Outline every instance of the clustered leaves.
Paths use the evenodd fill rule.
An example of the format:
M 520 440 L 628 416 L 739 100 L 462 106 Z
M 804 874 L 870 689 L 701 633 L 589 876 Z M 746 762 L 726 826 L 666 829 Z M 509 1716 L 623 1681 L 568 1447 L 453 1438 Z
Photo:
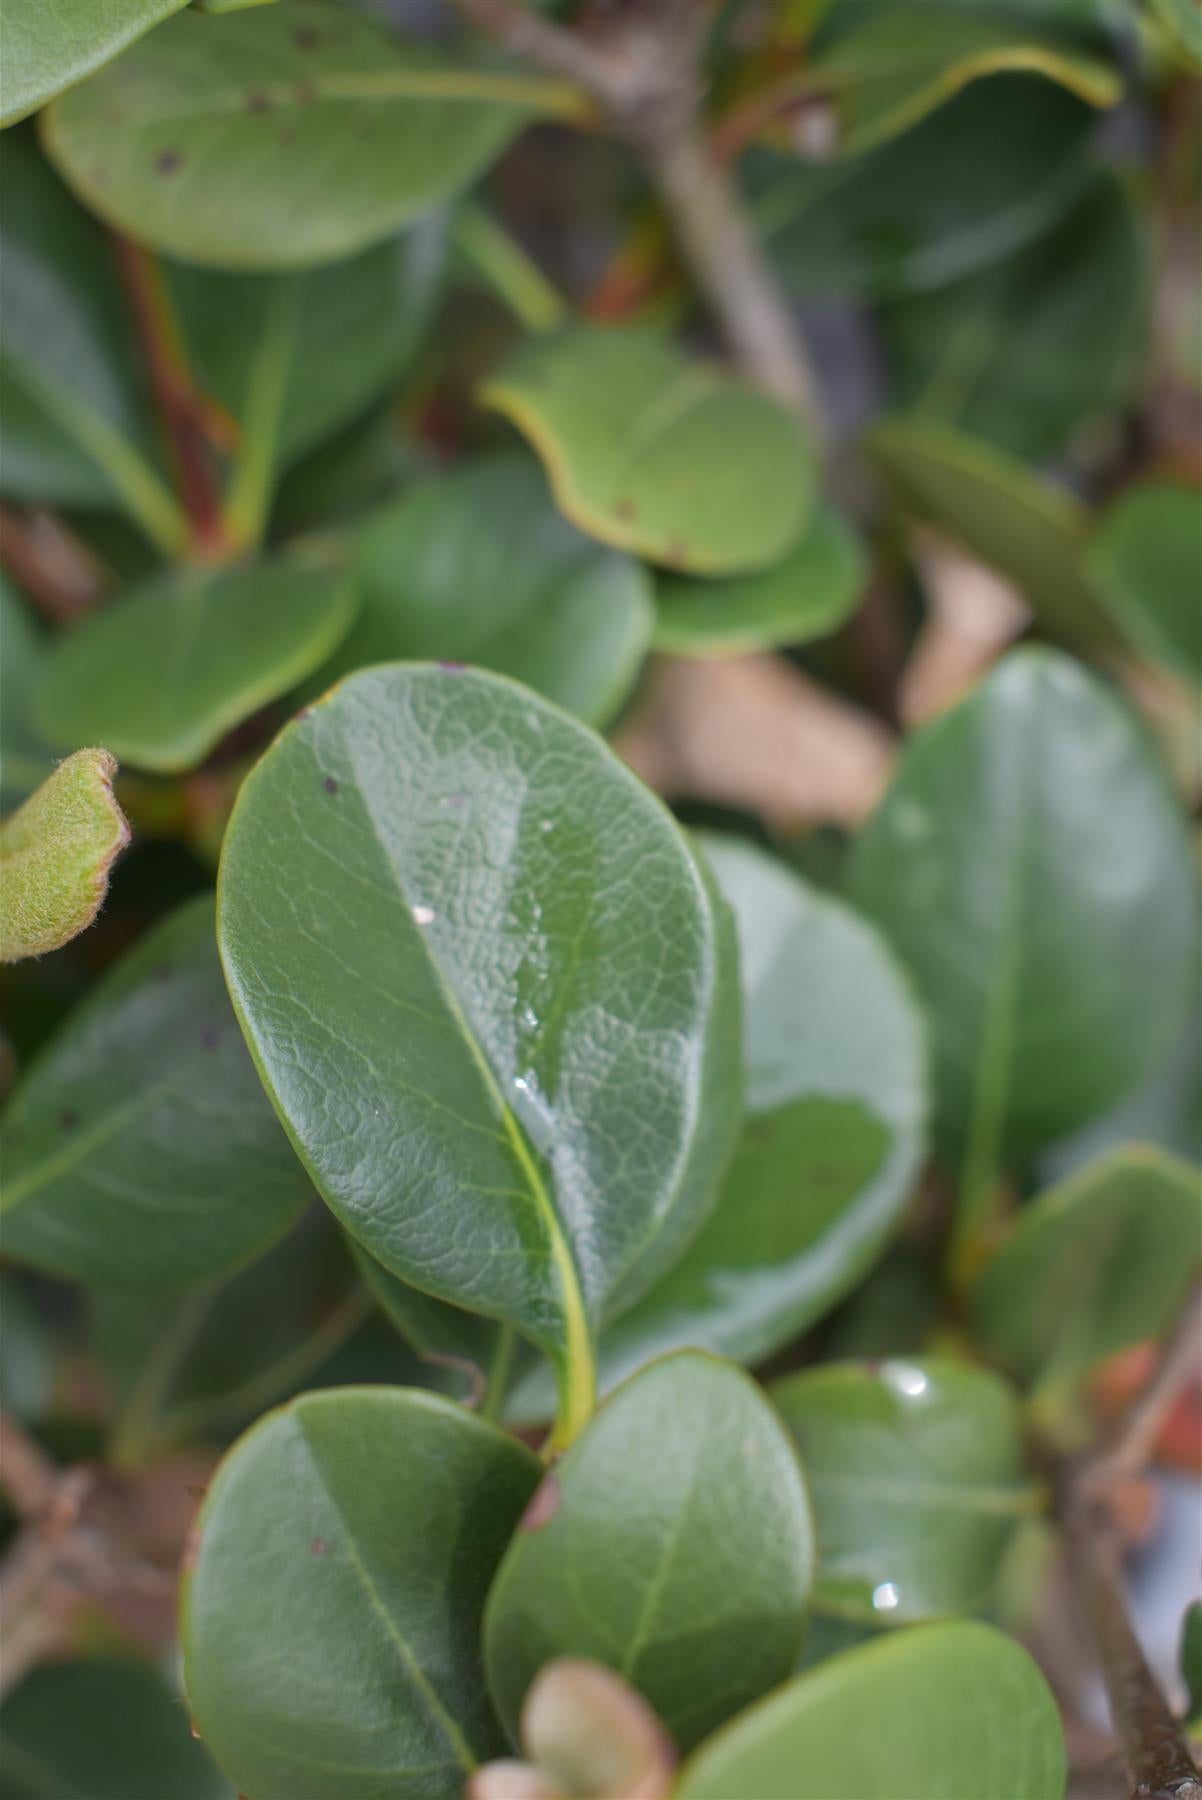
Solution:
M 1086 0 L 866 0 L 703 9 L 701 112 L 675 146 L 535 58 L 532 20 L 491 39 L 346 0 L 82 0 L 70 9 L 9 0 L 2 31 L 5 202 L 0 218 L 2 934 L 12 1005 L 3 1051 L 3 1405 L 53 1460 L 92 1459 L 127 1500 L 143 1480 L 205 1495 L 182 1551 L 179 1633 L 191 1737 L 142 1613 L 89 1591 L 0 1711 L 0 1748 L 15 1800 L 85 1791 L 99 1800 L 581 1800 L 1057 1800 L 1066 1785 L 1065 1737 L 1050 1685 L 1026 1649 L 1056 1517 L 1056 1469 L 1099 1442 L 1100 1372 L 1170 1331 L 1196 1280 L 1202 1232 L 1198 889 L 1199 497 L 1176 420 L 1202 406 L 1184 193 L 1197 144 L 1180 121 L 1202 50 L 1190 0 L 1151 0 L 1121 26 Z M 692 129 L 753 270 L 813 332 L 825 426 L 709 335 L 676 241 Z M 845 727 L 851 803 L 808 799 L 801 831 L 780 831 L 755 739 L 717 744 L 692 678 L 739 668 L 769 711 L 817 693 Z M 706 733 L 724 781 L 684 797 L 665 772 Z M 1143 162 L 1103 117 L 1119 106 L 1174 153 Z M 1182 1639 L 1190 1711 L 1201 1709 L 1198 1609 Z M 642 55 L 634 0 L 616 38 L 609 78 Z M 665 669 L 686 699 L 655 711 Z

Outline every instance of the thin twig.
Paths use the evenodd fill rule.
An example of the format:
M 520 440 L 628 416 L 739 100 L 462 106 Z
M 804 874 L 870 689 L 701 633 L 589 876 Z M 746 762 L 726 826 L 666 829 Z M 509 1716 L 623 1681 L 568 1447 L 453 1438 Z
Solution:
M 58 518 L 44 510 L 25 511 L 4 503 L 0 508 L 0 565 L 29 597 L 43 617 L 56 626 L 72 624 L 94 609 L 105 588 L 105 574 L 97 558 Z
M 1193 1290 L 1171 1335 L 1165 1340 L 1154 1372 L 1108 1447 L 1091 1463 L 1085 1478 L 1094 1489 L 1118 1475 L 1129 1475 L 1143 1468 L 1152 1456 L 1166 1422 L 1185 1391 L 1202 1377 L 1202 1284 Z
M 1158 1685 L 1131 1626 L 1123 1590 L 1118 1535 L 1103 1503 L 1097 1496 L 1074 1489 L 1064 1507 L 1063 1518 L 1069 1566 L 1106 1687 L 1114 1730 L 1132 1783 L 1132 1800 L 1202 1800 L 1202 1779 L 1192 1759 L 1183 1734 Z
M 229 546 L 220 495 L 210 456 L 210 441 L 204 403 L 193 390 L 178 338 L 161 269 L 152 254 L 116 232 L 112 238 L 116 260 L 136 326 L 150 384 L 175 468 L 178 494 L 188 521 L 194 554 L 203 559 L 216 559 L 227 553 Z
M 515 0 L 454 0 L 460 14 L 510 52 L 578 82 L 593 96 L 608 123 L 641 157 L 659 193 L 684 258 L 745 372 L 782 400 L 802 412 L 816 436 L 822 433 L 817 388 L 786 300 L 755 239 L 728 172 L 708 141 L 702 119 L 700 55 L 710 8 L 703 0 L 651 0 L 591 39 L 548 20 Z

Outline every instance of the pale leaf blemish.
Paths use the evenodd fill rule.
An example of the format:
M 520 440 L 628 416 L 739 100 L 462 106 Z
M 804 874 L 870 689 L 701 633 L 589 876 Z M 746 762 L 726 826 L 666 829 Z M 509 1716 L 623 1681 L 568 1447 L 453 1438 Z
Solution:
M 533 1532 L 546 1527 L 558 1509 L 561 1495 L 560 1485 L 554 1475 L 547 1475 L 536 1490 L 520 1519 L 518 1530 L 525 1532 Z

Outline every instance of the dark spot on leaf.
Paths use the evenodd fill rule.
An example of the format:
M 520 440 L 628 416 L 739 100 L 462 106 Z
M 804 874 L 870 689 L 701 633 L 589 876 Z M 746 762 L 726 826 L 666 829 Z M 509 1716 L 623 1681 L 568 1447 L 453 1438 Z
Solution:
M 637 507 L 631 499 L 620 499 L 615 506 L 615 516 L 621 520 L 631 520 L 635 518 L 637 513 Z
M 165 149 L 158 154 L 155 160 L 155 167 L 158 173 L 166 175 L 176 172 L 182 166 L 183 158 L 181 153 L 174 149 Z
M 318 47 L 320 40 L 316 32 L 308 28 L 297 28 L 292 35 L 292 39 L 295 49 L 304 52 L 310 52 Z
M 441 671 L 448 674 L 460 674 L 465 672 L 466 664 L 460 661 L 443 660 L 438 663 L 438 666 Z
M 293 91 L 296 101 L 301 104 L 306 104 L 316 99 L 317 93 L 315 85 L 307 80 L 295 84 Z
M 65 1131 L 71 1131 L 78 1127 L 80 1121 L 78 1112 L 72 1109 L 67 1109 L 60 1114 L 60 1126 Z
M 325 1540 L 318 1538 L 313 1538 L 310 1543 L 310 1554 L 316 1557 L 322 1557 L 326 1552 L 326 1545 Z
M 688 563 L 689 552 L 687 543 L 680 539 L 672 539 L 667 546 L 665 554 L 668 562 L 675 566 L 684 566 Z
M 557 1511 L 560 1499 L 560 1486 L 555 1477 L 549 1474 L 545 1476 L 529 1502 L 519 1522 L 519 1530 L 530 1532 L 538 1530 L 546 1526 Z
M 246 103 L 247 110 L 253 113 L 261 113 L 270 109 L 272 102 L 266 94 L 259 90 L 253 90 L 247 94 Z
M 312 708 L 308 706 L 303 706 L 294 715 L 295 720 L 300 721 L 310 716 Z
M 335 778 L 328 776 L 324 780 L 323 785 L 326 792 L 332 794 L 338 792 L 338 784 Z
M 164 963 L 156 966 L 154 972 L 154 979 L 161 981 L 169 979 L 173 971 L 169 964 Z
M 204 1028 L 199 1035 L 199 1041 L 202 1048 L 208 1051 L 214 1051 L 219 1045 L 219 1031 L 214 1027 L 210 1026 Z

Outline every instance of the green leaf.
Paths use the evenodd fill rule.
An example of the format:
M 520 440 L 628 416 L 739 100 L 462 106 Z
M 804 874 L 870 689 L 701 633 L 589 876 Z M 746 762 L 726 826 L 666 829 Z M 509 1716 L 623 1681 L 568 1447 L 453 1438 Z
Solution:
M 966 1191 L 987 1189 L 1002 1162 L 1038 1149 L 1098 1113 L 1147 1074 L 1170 1044 L 1187 1004 L 1181 973 L 1196 948 L 1196 885 L 1186 828 L 1163 772 L 1136 722 L 1102 683 L 1058 652 L 1025 649 L 1005 659 L 971 696 L 911 738 L 890 789 L 857 842 L 852 868 L 852 894 L 884 931 L 911 970 L 933 1018 L 940 1122 L 945 1143 L 963 1150 Z
M 1044 1181 L 1061 1179 L 1106 1150 L 1133 1142 L 1149 1143 L 1195 1162 L 1202 1162 L 1202 1004 L 1195 1004 L 1176 1040 L 1140 1086 L 1126 1093 L 1116 1107 L 1094 1118 L 1079 1132 L 1055 1144 L 1039 1160 L 1039 1174 Z
M 1202 1176 L 1187 1163 L 1150 1147 L 1132 1146 L 1106 1155 L 1024 1208 L 1013 1231 L 982 1272 L 973 1294 L 973 1323 L 985 1350 L 1026 1382 L 1069 1383 L 1112 1354 L 1159 1334 L 1171 1323 L 1191 1285 L 1202 1241 Z
M 837 148 L 846 155 L 865 151 L 907 129 L 972 81 L 1008 72 L 1040 75 L 1065 87 L 1095 107 L 1113 106 L 1123 93 L 1118 72 L 1072 42 L 1009 16 L 991 16 L 956 4 L 889 4 L 820 46 L 804 67 L 804 92 L 829 96 L 838 127 Z
M 326 673 L 336 675 L 364 664 L 396 658 L 432 658 L 472 662 L 515 677 L 589 722 L 606 723 L 627 697 L 648 646 L 653 621 L 647 573 L 633 560 L 600 548 L 567 523 L 553 505 L 538 465 L 523 455 L 504 454 L 479 460 L 414 488 L 370 520 L 357 538 L 355 569 L 363 601 L 359 621 Z
M 461 1368 L 480 1398 L 487 1389 L 489 1373 L 509 1352 L 509 1328 L 437 1299 L 398 1279 L 348 1234 L 347 1243 L 369 1293 L 408 1345 L 430 1362 Z
M 478 1633 L 488 1583 L 541 1472 L 536 1458 L 519 1443 L 447 1401 L 414 1391 L 350 1387 L 305 1396 L 262 1420 L 233 1448 L 210 1487 L 199 1520 L 199 1550 L 182 1592 L 182 1634 L 188 1696 L 205 1743 L 242 1792 L 300 1800 L 381 1800 L 390 1795 L 444 1797 L 458 1793 L 475 1762 L 505 1747 L 485 1692 Z
M 1202 1718 L 1202 1599 L 1188 1606 L 1183 1617 L 1179 1658 L 1182 1676 L 1186 1687 L 1188 1700 L 1186 1716 L 1193 1734 L 1197 1735 L 1196 1721 Z
M 1057 1704 L 1032 1658 L 1019 1645 L 987 1625 L 959 1620 L 896 1632 L 827 1660 L 752 1708 L 700 1748 L 683 1769 L 674 1792 L 677 1800 L 882 1800 L 1061 1800 L 1065 1783 L 1065 1754 Z
M 77 204 L 36 151 L 34 140 L 23 132 L 5 139 L 5 202 L 0 217 L 0 308 L 6 324 L 0 358 L 0 488 L 10 497 L 36 504 L 120 509 L 143 524 L 160 547 L 170 552 L 183 534 L 183 518 L 156 470 L 157 451 L 126 306 L 111 250 L 100 227 Z
M 863 592 L 867 572 L 864 552 L 857 536 L 835 509 L 822 505 L 812 515 L 807 530 L 798 545 L 781 560 L 761 572 L 717 581 L 675 576 L 662 576 L 657 585 L 655 647 L 681 656 L 723 656 L 804 643 L 830 635 L 852 614 Z
M 189 1281 L 230 1268 L 265 1248 L 305 1204 L 309 1187 L 256 1081 L 225 996 L 214 942 L 212 897 L 203 896 L 183 906 L 137 944 L 73 1014 L 21 1083 L 4 1116 L 4 1253 L 66 1277 L 125 1286 L 149 1286 Z
M 529 119 L 556 108 L 563 95 L 545 81 L 488 65 L 452 59 L 430 45 L 401 41 L 381 23 L 328 0 L 293 0 L 211 19 L 186 11 L 52 107 L 43 120 L 47 151 L 90 208 L 138 241 L 184 260 L 230 269 L 303 267 L 349 255 L 427 212 L 471 182 Z
M 767 855 L 734 839 L 706 835 L 700 840 L 705 857 L 736 917 L 743 991 L 743 1053 L 747 1119 L 717 1207 L 671 1270 L 604 1337 L 602 1371 L 607 1381 L 658 1351 L 689 1343 L 751 1363 L 769 1356 L 846 1294 L 883 1250 L 910 1196 L 925 1146 L 927 1091 L 924 1026 L 894 959 L 871 928 L 839 901 L 820 895 Z
M 445 219 L 438 215 L 355 256 L 326 267 L 287 275 L 233 275 L 177 264 L 166 269 L 196 383 L 242 424 L 253 421 L 255 395 L 265 380 L 275 332 L 283 332 L 283 374 L 275 461 L 281 472 L 371 405 L 407 368 L 427 326 L 442 286 L 447 236 Z
M 227 731 L 318 667 L 347 633 L 358 603 L 348 575 L 337 567 L 280 561 L 231 571 L 175 570 L 153 579 L 116 604 L 97 613 L 60 638 L 46 660 L 33 705 L 34 719 L 48 740 L 61 744 L 106 734 L 123 761 L 155 772 L 176 773 L 197 766 Z
M 1202 613 L 1198 604 L 1202 562 L 1202 495 L 1196 490 L 1153 481 L 1129 490 L 1106 512 L 1087 552 L 1086 572 L 1093 589 L 1121 631 L 1139 653 L 1171 669 L 1197 685 L 1202 685 Z
M 4 1765 L 4 1800 L 166 1800 L 233 1800 L 233 1791 L 190 1732 L 186 1712 L 156 1669 L 136 1661 L 108 1657 L 43 1664 L 22 1681 L 0 1708 L 0 1761 Z
M 819 1557 L 814 1606 L 854 1620 L 901 1623 L 941 1614 L 978 1612 L 991 1604 L 1001 1559 L 1018 1520 L 1035 1511 L 1033 1491 L 1025 1476 L 1020 1410 L 1016 1395 L 996 1376 L 953 1361 L 917 1360 L 834 1364 L 796 1374 L 774 1384 L 769 1394 L 797 1443 L 815 1510 Z
M 0 798 L 11 804 L 26 797 L 48 774 L 52 759 L 29 717 L 30 693 L 38 680 L 46 649 L 46 635 L 36 623 L 32 611 L 8 581 L 0 574 L 0 767 Z
M 105 898 L 112 861 L 129 841 L 129 827 L 113 795 L 114 758 L 104 749 L 83 749 L 64 759 L 16 811 L 0 823 L 0 885 L 3 891 L 3 915 L 0 919 L 0 962 L 9 963 L 41 955 L 60 947 L 93 923 Z
M 883 311 L 882 327 L 897 409 L 908 409 L 926 420 L 941 420 L 1022 456 L 1047 457 L 1127 400 L 1137 378 L 1146 311 L 1148 256 L 1142 224 L 1121 182 L 1103 174 L 1052 232 L 1016 255 L 931 294 L 907 299 Z
M 397 664 L 358 673 L 284 732 L 243 786 L 224 842 L 220 937 L 231 992 L 261 1074 L 318 1188 L 351 1233 L 392 1272 L 440 1298 L 516 1325 L 556 1362 L 568 1435 L 588 1416 L 591 1336 L 604 1310 L 634 1300 L 674 1258 L 711 1206 L 736 1128 L 739 1100 L 733 950 L 725 917 L 671 816 L 589 731 L 513 682 L 482 673 Z M 450 1238 L 428 1224 L 451 1205 L 457 1226 Z
M 1035 611 L 1043 628 L 1072 647 L 1088 651 L 1112 646 L 1116 636 L 1084 581 L 1081 564 L 1088 518 L 1081 503 L 998 448 L 937 422 L 913 418 L 892 420 L 873 427 L 867 445 L 904 508 L 1013 582 Z
M 545 1476 L 498 1571 L 487 1605 L 484 1637 L 489 1683 L 501 1716 L 514 1735 L 527 1689 L 542 1666 L 557 1657 L 588 1658 L 614 1669 L 642 1693 L 682 1748 L 690 1748 L 720 1723 L 788 1675 L 798 1654 L 812 1574 L 812 1534 L 806 1489 L 795 1454 L 773 1411 L 751 1379 L 731 1365 L 695 1351 L 667 1357 L 644 1368 L 610 1396 L 583 1436 Z
M 803 164 L 781 157 L 759 159 L 752 212 L 790 294 L 799 298 L 854 295 L 883 298 L 935 289 L 1018 249 L 1048 229 L 1080 193 L 1091 173 L 1090 143 L 1096 117 L 1082 101 L 1053 84 L 1027 76 L 1005 75 L 981 81 L 890 143 L 855 159 Z
M 0 125 L 7 126 L 24 117 L 119 54 L 130 43 L 186 4 L 188 0 L 74 0 L 70 9 L 46 4 L 46 0 L 7 0 L 0 21 L 0 63 L 4 71 Z
M 660 563 L 697 573 L 732 574 L 769 565 L 797 543 L 811 510 L 814 478 L 813 454 L 797 417 L 753 387 L 715 367 L 689 357 L 653 330 L 578 327 L 522 343 L 481 391 L 482 401 L 508 416 L 541 456 L 559 507 L 582 530 L 602 541 Z
M 108 1456 L 118 1467 L 150 1464 L 174 1446 L 219 1440 L 253 1420 L 265 1406 L 297 1393 L 362 1324 L 371 1309 L 328 1213 L 317 1201 L 267 1253 L 226 1279 L 191 1287 L 187 1293 L 103 1288 L 90 1291 L 90 1338 L 116 1404 Z

